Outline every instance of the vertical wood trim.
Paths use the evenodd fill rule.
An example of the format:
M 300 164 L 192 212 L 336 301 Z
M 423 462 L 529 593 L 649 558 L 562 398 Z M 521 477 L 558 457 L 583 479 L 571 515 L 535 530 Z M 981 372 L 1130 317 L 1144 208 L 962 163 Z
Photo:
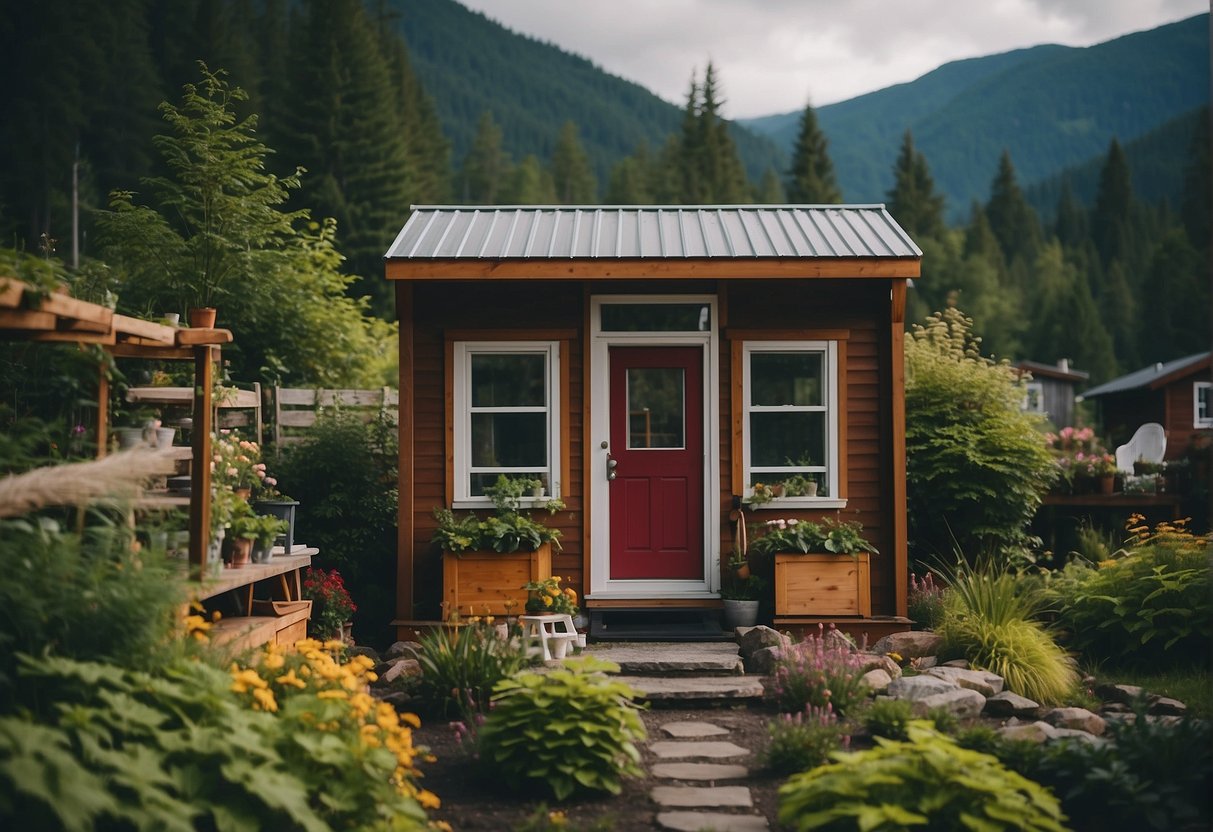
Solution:
M 870 561 L 867 553 L 862 553 L 856 563 L 858 573 L 857 577 L 858 605 L 860 616 L 866 619 L 872 617 Z
M 415 381 L 414 376 L 415 353 L 414 348 L 414 301 L 412 284 L 396 283 L 396 303 L 399 325 L 398 345 L 399 373 L 398 440 L 399 446 L 398 481 L 399 504 L 398 509 L 397 591 L 396 606 L 398 620 L 409 621 L 414 618 L 414 428 Z
M 893 521 L 892 530 L 894 565 L 895 610 L 897 616 L 907 616 L 908 572 L 908 534 L 906 492 L 904 325 L 906 280 L 891 280 L 890 355 L 892 449 L 891 472 Z
M 591 290 L 588 284 L 583 284 L 582 344 L 582 458 L 580 462 L 582 475 L 581 514 L 582 524 L 582 596 L 592 593 L 591 582 L 592 569 L 591 527 L 593 454 L 591 409 L 592 393 L 592 360 L 593 352 L 591 338 Z
M 571 396 L 570 385 L 571 341 L 563 338 L 559 341 L 560 357 L 560 437 L 561 461 L 559 474 L 560 478 L 560 498 L 564 499 L 571 483 Z M 557 489 L 549 487 L 549 492 L 555 494 Z
M 190 535 L 189 556 L 192 571 L 196 572 L 200 579 L 204 576 L 207 550 L 210 540 L 211 498 L 211 480 L 210 461 L 212 457 L 211 436 L 213 429 L 212 393 L 214 384 L 214 366 L 210 345 L 194 347 L 194 383 L 192 440 L 193 456 L 191 468 Z
M 732 340 L 730 344 L 730 367 L 731 457 L 731 495 L 741 495 L 745 493 L 743 465 L 743 428 L 742 421 L 744 417 L 743 398 L 743 340 Z
M 836 408 L 837 442 L 839 497 L 847 500 L 850 492 L 848 476 L 849 464 L 848 423 L 849 415 L 848 406 L 848 364 L 847 341 L 841 340 L 836 343 L 837 400 Z
M 109 399 L 110 389 L 108 375 L 109 365 L 113 358 L 107 354 L 98 368 L 98 380 L 97 397 L 98 405 L 96 427 L 96 458 L 100 459 L 105 457 L 108 452 Z
M 455 436 L 454 391 L 454 340 L 447 338 L 444 344 L 444 434 L 445 438 L 444 459 L 444 486 L 445 504 L 448 508 L 453 505 L 455 476 L 454 467 Z

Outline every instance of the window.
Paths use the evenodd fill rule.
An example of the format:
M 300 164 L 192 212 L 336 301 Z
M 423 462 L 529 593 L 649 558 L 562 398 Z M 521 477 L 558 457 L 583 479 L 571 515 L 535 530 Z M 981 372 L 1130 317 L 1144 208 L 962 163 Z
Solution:
M 1020 409 L 1028 412 L 1044 414 L 1044 407 L 1043 384 L 1037 381 L 1026 382 L 1023 402 Z
M 755 484 L 760 483 L 773 491 L 776 505 L 815 505 L 825 502 L 833 504 L 839 500 L 837 341 L 772 342 L 746 341 L 742 349 L 742 449 L 746 496 L 753 497 Z
M 1213 412 L 1210 408 L 1210 390 L 1213 385 L 1209 382 L 1195 382 L 1193 391 L 1194 411 L 1194 428 L 1213 428 Z
M 560 446 L 559 341 L 513 342 L 484 342 L 456 341 L 453 346 L 454 496 L 456 503 L 488 504 L 484 489 L 494 483 L 500 475 L 541 479 L 549 496 L 559 496 Z

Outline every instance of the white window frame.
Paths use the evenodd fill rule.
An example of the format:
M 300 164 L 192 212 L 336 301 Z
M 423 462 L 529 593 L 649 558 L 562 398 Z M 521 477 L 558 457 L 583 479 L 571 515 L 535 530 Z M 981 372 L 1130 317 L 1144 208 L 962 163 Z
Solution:
M 753 497 L 752 481 L 772 479 L 770 475 L 791 470 L 781 467 L 776 471 L 766 467 L 756 470 L 751 464 L 750 415 L 754 412 L 824 412 L 826 427 L 826 465 L 795 470 L 801 472 L 815 472 L 824 468 L 828 496 L 816 496 L 776 497 L 767 502 L 751 506 L 752 509 L 810 508 L 814 509 L 845 508 L 848 499 L 840 492 L 839 456 L 838 341 L 787 341 L 747 340 L 742 343 L 742 468 L 746 499 Z M 823 354 L 824 385 L 822 406 L 751 406 L 751 356 L 756 353 L 785 353 L 789 352 L 810 352 Z
M 1193 384 L 1193 420 L 1194 428 L 1202 429 L 1213 428 L 1213 402 L 1210 402 L 1210 391 L 1213 387 L 1213 383 L 1206 381 L 1198 381 Z M 1204 393 L 1205 401 L 1204 413 L 1202 416 L 1201 399 L 1202 392 Z
M 456 341 L 453 345 L 453 428 L 454 432 L 453 465 L 454 476 L 453 509 L 471 509 L 491 506 L 492 502 L 487 496 L 470 494 L 470 478 L 473 473 L 494 473 L 497 469 L 473 466 L 471 458 L 471 421 L 474 410 L 471 406 L 471 359 L 473 355 L 494 354 L 542 354 L 546 359 L 545 407 L 489 408 L 479 412 L 547 412 L 548 457 L 546 466 L 525 468 L 513 467 L 506 471 L 534 476 L 544 475 L 548 486 L 544 499 L 522 498 L 521 505 L 528 506 L 561 496 L 561 441 L 560 340 L 539 341 Z
M 1024 386 L 1024 397 L 1021 409 L 1026 412 L 1045 414 L 1044 399 L 1044 387 L 1042 382 L 1038 381 L 1027 381 Z M 1036 406 L 1032 407 L 1032 395 L 1034 392 L 1036 396 Z

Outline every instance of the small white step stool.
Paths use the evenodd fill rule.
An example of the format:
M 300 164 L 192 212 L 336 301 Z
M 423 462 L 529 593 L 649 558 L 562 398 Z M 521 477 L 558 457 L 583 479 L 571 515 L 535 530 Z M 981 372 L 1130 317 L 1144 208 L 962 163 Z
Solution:
M 543 614 L 539 615 L 521 615 L 519 620 L 523 628 L 523 643 L 529 650 L 535 648 L 542 656 L 543 660 L 564 659 L 572 643 L 580 643 L 581 636 L 576 632 L 571 616 L 566 614 Z

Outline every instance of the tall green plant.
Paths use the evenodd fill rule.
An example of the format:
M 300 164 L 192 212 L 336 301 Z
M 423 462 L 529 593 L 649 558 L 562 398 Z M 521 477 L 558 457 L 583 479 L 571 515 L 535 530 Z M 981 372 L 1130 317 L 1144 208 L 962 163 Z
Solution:
M 418 693 L 427 705 L 444 716 L 459 714 L 471 725 L 475 714 L 488 711 L 492 691 L 497 684 L 523 669 L 529 662 L 526 651 L 519 638 L 512 636 L 500 637 L 490 622 L 476 621 L 462 628 L 437 627 L 423 635 L 421 642 L 423 649 L 419 660 L 423 671 Z
M 1033 541 L 1026 529 L 1055 475 L 1055 469 L 1038 427 L 1040 418 L 1021 410 L 1023 387 L 1009 364 L 984 357 L 980 352 L 980 340 L 972 335 L 972 321 L 954 307 L 932 315 L 905 337 L 907 488 L 911 541 L 919 557 L 954 551 L 985 552 L 1024 547 Z

